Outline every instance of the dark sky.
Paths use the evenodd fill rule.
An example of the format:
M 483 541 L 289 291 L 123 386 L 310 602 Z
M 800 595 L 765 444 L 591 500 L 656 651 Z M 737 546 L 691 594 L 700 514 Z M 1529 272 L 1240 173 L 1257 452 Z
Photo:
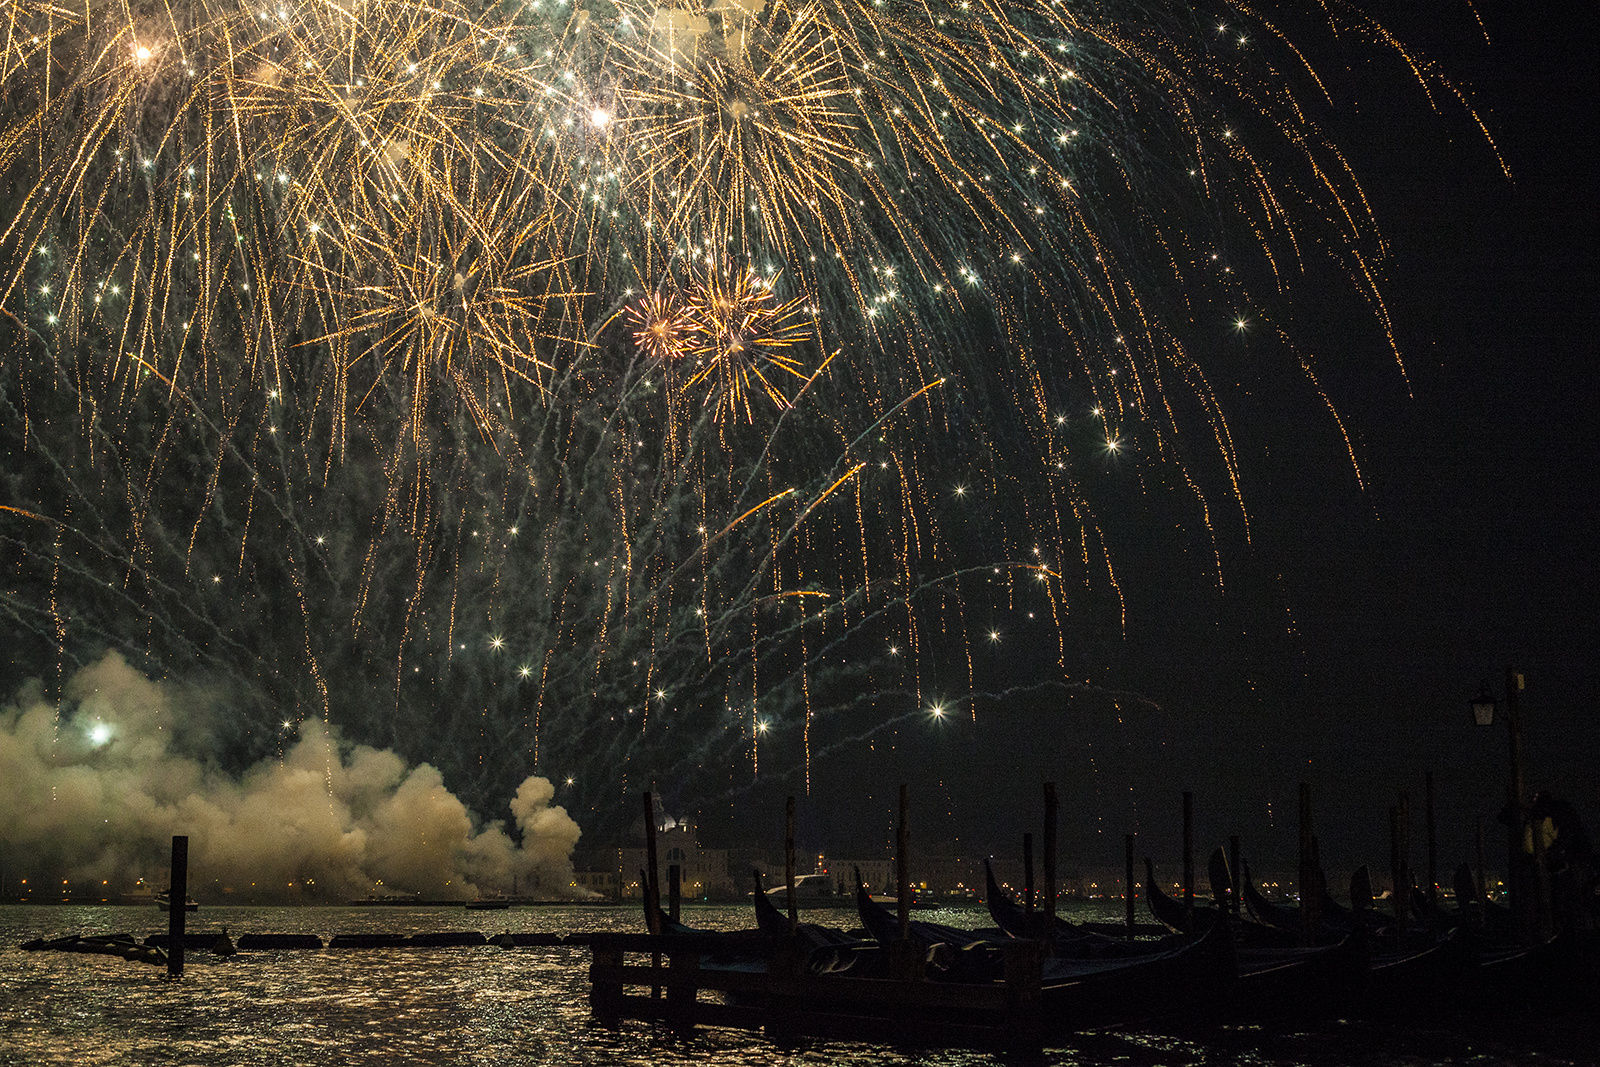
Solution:
M 833 852 L 878 850 L 891 840 L 895 785 L 912 783 L 918 840 L 929 849 L 959 838 L 968 851 L 1009 856 L 1040 819 L 1039 783 L 1054 778 L 1062 787 L 1063 856 L 1084 867 L 1120 868 L 1123 832 L 1137 830 L 1159 866 L 1177 866 L 1182 789 L 1195 791 L 1199 838 L 1206 846 L 1239 832 L 1260 866 L 1293 864 L 1297 782 L 1313 784 L 1317 827 L 1334 884 L 1360 862 L 1388 868 L 1388 809 L 1402 789 L 1412 798 L 1413 863 L 1421 864 L 1424 772 L 1436 775 L 1441 868 L 1469 859 L 1474 823 L 1482 816 L 1491 866 L 1505 843 L 1492 818 L 1505 798 L 1507 733 L 1473 728 L 1467 703 L 1484 681 L 1500 692 L 1508 664 L 1524 671 L 1528 786 L 1567 796 L 1600 831 L 1600 740 L 1593 534 L 1600 511 L 1591 407 L 1596 397 L 1596 88 L 1599 84 L 1594 5 L 1480 4 L 1487 42 L 1468 5 L 1381 5 L 1373 10 L 1469 90 L 1511 172 L 1508 180 L 1484 139 L 1450 100 L 1434 115 L 1419 90 L 1382 65 L 1343 76 L 1329 125 L 1366 187 L 1391 252 L 1383 277 L 1407 373 L 1389 359 L 1344 352 L 1343 306 L 1295 324 L 1351 432 L 1366 484 L 1360 487 L 1332 424 L 1303 385 L 1304 402 L 1235 409 L 1252 538 L 1222 533 L 1224 590 L 1216 591 L 1204 542 L 1121 530 L 1117 540 L 1128 610 L 1125 634 L 1103 635 L 1083 664 L 1097 687 L 1142 695 L 1113 705 L 1104 693 L 978 703 L 978 723 L 909 724 L 893 739 L 821 766 L 801 807 L 803 832 Z M 768 822 L 779 839 L 781 790 L 754 797 Z M 1152 529 L 1173 527 L 1158 501 L 1140 518 Z M 742 802 L 703 812 L 712 833 Z

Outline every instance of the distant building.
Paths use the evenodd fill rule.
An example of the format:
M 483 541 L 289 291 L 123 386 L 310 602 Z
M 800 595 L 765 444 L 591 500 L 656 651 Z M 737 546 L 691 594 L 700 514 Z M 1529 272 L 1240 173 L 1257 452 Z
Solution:
M 960 856 L 918 856 L 913 853 L 910 874 L 914 894 L 925 901 L 962 899 L 982 893 L 982 866 Z M 891 857 L 858 860 L 848 859 L 829 860 L 828 869 L 844 879 L 847 888 L 853 890 L 857 869 L 870 894 L 892 896 L 896 894 L 897 882 L 896 861 Z
M 620 872 L 616 869 L 600 869 L 596 870 L 574 870 L 571 886 L 595 894 L 608 901 L 620 901 L 622 892 Z
M 663 901 L 669 892 L 669 868 L 676 863 L 680 867 L 681 893 L 684 899 L 730 899 L 738 894 L 729 872 L 727 850 L 703 848 L 699 844 L 694 824 L 663 817 L 664 825 L 657 830 L 658 874 Z M 639 874 L 647 865 L 647 849 L 641 846 L 619 848 L 618 867 L 621 899 L 638 899 L 641 894 Z
M 830 860 L 828 868 L 831 872 L 843 878 L 847 890 L 853 893 L 858 870 L 861 881 L 872 895 L 894 895 L 896 888 L 896 865 L 893 858 L 880 858 L 855 860 L 849 859 Z

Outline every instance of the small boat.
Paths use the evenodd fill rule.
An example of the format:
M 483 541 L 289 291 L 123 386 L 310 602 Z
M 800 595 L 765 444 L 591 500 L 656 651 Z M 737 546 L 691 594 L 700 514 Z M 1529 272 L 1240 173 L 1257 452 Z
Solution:
M 1055 920 L 1055 955 L 1059 957 L 1084 958 L 1124 958 L 1149 954 L 1150 946 L 1088 931 L 1056 915 Z M 1049 929 L 1046 915 L 1040 911 L 1030 911 L 1014 901 L 998 884 L 989 861 L 985 858 L 986 900 L 991 919 L 1010 937 L 1043 941 Z
M 1146 871 L 1145 892 L 1148 908 L 1155 920 L 1175 933 L 1188 934 L 1206 931 L 1214 924 L 1220 913 L 1217 906 L 1194 902 L 1192 910 L 1183 903 L 1168 895 L 1156 884 L 1151 860 L 1146 856 L 1144 863 Z
M 1478 883 L 1469 866 L 1464 863 L 1458 866 L 1454 874 L 1455 906 L 1456 924 L 1475 933 L 1481 933 L 1495 940 L 1509 941 L 1513 938 L 1514 922 L 1510 909 L 1502 904 L 1489 901 L 1481 894 Z
M 840 892 L 831 876 L 824 872 L 798 875 L 794 881 L 795 900 L 797 908 L 834 907 L 846 905 L 852 901 L 849 896 Z M 764 891 L 774 905 L 782 909 L 787 907 L 788 888 L 786 884 L 780 884 Z
M 1338 943 L 1358 928 L 1367 929 L 1373 926 L 1371 919 L 1358 919 L 1358 914 L 1373 915 L 1359 897 L 1358 883 L 1366 885 L 1367 873 L 1363 866 L 1352 877 L 1352 899 L 1355 904 L 1354 909 L 1341 907 L 1331 900 L 1324 891 L 1321 896 L 1318 938 L 1321 943 L 1330 944 Z M 1255 921 L 1292 937 L 1301 938 L 1303 930 L 1300 907 L 1270 902 L 1255 888 L 1247 862 L 1241 861 L 1241 898 L 1247 912 Z
M 836 974 L 848 971 L 857 977 L 871 970 L 882 970 L 881 950 L 878 943 L 813 923 L 798 922 L 792 932 L 806 951 L 806 968 L 809 974 Z M 756 889 L 754 900 L 759 932 L 778 940 L 791 935 L 789 919 L 777 906 L 774 891 L 763 891 L 761 872 L 753 871 Z
M 170 911 L 172 906 L 170 892 L 164 892 L 156 896 L 155 901 L 159 911 Z M 186 897 L 183 904 L 183 911 L 192 912 L 197 910 L 200 905 L 191 897 Z

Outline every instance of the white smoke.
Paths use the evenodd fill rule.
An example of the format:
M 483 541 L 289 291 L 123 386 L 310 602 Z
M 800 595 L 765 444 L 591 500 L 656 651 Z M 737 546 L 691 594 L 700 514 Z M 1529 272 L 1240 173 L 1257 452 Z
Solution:
M 429 764 L 409 767 L 392 751 L 343 744 L 318 723 L 306 723 L 303 737 L 287 739 L 280 759 L 264 761 L 236 778 L 184 753 L 178 739 L 204 738 L 209 711 L 201 693 L 145 678 L 113 653 L 71 677 L 58 707 L 32 682 L 0 709 L 0 838 L 11 893 L 28 873 L 125 889 L 141 877 L 165 885 L 171 835 L 189 836 L 189 884 L 196 897 L 338 901 L 375 894 L 419 893 L 428 898 L 464 898 L 516 888 L 527 895 L 571 895 L 570 857 L 581 831 L 563 808 L 551 805 L 553 787 L 544 777 L 527 777 L 510 805 L 521 840 L 516 844 L 498 821 L 480 825 Z

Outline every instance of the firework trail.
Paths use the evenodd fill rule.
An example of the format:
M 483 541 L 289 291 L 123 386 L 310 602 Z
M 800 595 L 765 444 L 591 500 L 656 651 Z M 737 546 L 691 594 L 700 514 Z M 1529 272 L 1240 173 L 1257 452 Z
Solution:
M 225 678 L 239 694 L 241 745 L 273 735 L 279 718 L 338 720 L 352 737 L 438 760 L 454 788 L 485 809 L 544 766 L 614 784 L 729 765 L 753 755 L 755 718 L 800 737 L 861 688 L 973 690 L 967 632 L 980 607 L 1038 595 L 1059 636 L 1044 675 L 1067 680 L 1069 604 L 1116 597 L 1116 577 L 1084 475 L 1117 451 L 1152 484 L 1191 493 L 1209 529 L 1227 497 L 1243 522 L 1238 453 L 1206 360 L 1231 327 L 1274 335 L 1309 259 L 1330 256 L 1393 346 L 1378 282 L 1383 246 L 1351 168 L 1312 118 L 1329 91 L 1280 26 L 1371 45 L 1399 58 L 1429 92 L 1455 92 L 1361 11 L 971 0 L 685 0 L 682 6 L 560 0 L 518 2 L 9 0 L 0 49 L 0 159 L 8 189 L 0 246 L 0 301 L 9 343 L 0 402 L 14 469 L 1 514 L 10 620 L 57 676 L 112 647 L 148 669 Z M 1316 382 L 1307 353 L 1284 358 Z

